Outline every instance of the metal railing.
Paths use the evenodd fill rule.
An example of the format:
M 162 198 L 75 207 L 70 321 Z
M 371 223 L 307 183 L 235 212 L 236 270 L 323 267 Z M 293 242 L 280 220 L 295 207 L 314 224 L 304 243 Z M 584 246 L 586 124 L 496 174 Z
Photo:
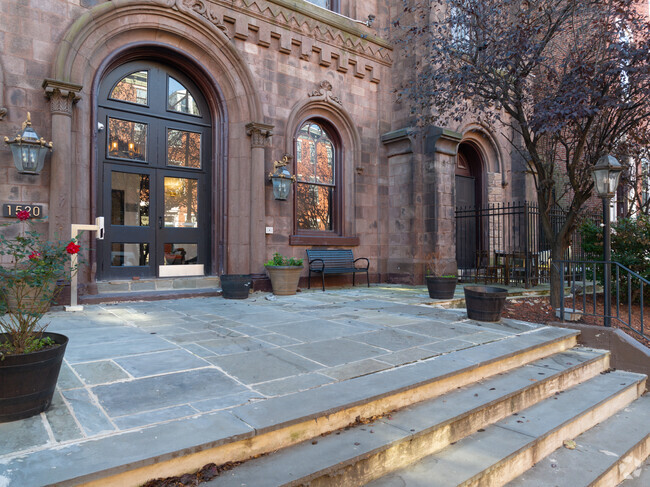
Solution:
M 560 320 L 564 321 L 566 314 L 573 312 L 577 312 L 587 316 L 613 319 L 637 335 L 646 339 L 650 339 L 647 329 L 644 324 L 644 294 L 650 292 L 650 281 L 617 262 L 611 261 L 574 261 L 555 261 L 551 264 L 559 274 L 562 284 L 568 284 L 571 291 L 570 297 L 565 295 L 565 285 L 561 285 L 560 298 Z M 598 305 L 598 295 L 604 296 L 603 287 L 608 284 L 604 282 L 605 268 L 606 264 L 611 266 L 611 300 L 610 313 L 606 315 L 604 303 L 601 312 Z M 627 310 L 623 309 L 625 303 Z M 635 309 L 638 304 L 638 310 Z
M 457 207 L 455 212 L 456 234 L 456 254 L 460 278 L 465 281 L 482 280 L 504 284 L 522 284 L 527 288 L 550 280 L 551 243 L 546 239 L 541 224 L 539 206 L 533 202 L 507 202 L 481 206 Z M 576 229 L 571 238 L 572 244 L 563 257 L 568 260 L 573 259 L 585 259 L 582 249 L 580 233 Z M 551 223 L 557 233 L 566 220 L 566 213 L 560 208 L 551 209 Z M 602 216 L 598 214 L 585 214 L 583 218 L 600 222 Z

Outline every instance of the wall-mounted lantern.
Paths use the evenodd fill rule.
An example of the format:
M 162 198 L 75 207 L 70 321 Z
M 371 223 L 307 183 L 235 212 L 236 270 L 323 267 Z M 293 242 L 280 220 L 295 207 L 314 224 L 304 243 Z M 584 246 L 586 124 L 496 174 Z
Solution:
M 22 133 L 20 133 L 12 140 L 5 136 L 4 140 L 6 144 L 10 145 L 12 150 L 14 163 L 19 173 L 24 174 L 36 175 L 40 174 L 44 164 L 44 159 L 47 152 L 52 150 L 53 146 L 52 142 L 46 142 L 44 138 L 38 136 L 38 135 L 32 127 L 30 114 L 28 111 L 27 119 L 22 126 Z
M 291 186 L 296 180 L 296 176 L 291 174 L 286 168 L 290 161 L 290 156 L 286 153 L 280 161 L 274 161 L 274 170 L 268 174 L 268 178 L 272 181 L 274 198 L 277 200 L 286 200 L 289 194 Z

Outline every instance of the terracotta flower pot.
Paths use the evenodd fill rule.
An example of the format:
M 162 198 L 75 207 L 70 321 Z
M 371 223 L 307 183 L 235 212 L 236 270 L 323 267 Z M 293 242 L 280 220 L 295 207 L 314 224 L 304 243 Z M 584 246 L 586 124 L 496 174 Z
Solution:
M 296 294 L 301 272 L 304 266 L 273 266 L 267 265 L 266 268 L 268 274 L 271 280 L 274 295 L 291 295 Z

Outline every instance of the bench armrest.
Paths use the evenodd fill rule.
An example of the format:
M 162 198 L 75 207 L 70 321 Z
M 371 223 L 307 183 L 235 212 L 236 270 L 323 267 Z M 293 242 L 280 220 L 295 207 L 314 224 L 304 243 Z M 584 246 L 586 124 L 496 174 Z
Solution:
M 325 266 L 323 259 L 318 258 L 309 261 L 309 266 L 311 270 L 324 270 Z M 312 264 L 316 262 L 320 262 L 321 263 L 321 267 L 316 269 L 312 268 Z
M 366 258 L 356 258 L 353 263 L 356 264 L 357 261 L 364 260 L 366 261 L 366 266 L 365 268 L 366 270 L 369 269 L 369 260 Z

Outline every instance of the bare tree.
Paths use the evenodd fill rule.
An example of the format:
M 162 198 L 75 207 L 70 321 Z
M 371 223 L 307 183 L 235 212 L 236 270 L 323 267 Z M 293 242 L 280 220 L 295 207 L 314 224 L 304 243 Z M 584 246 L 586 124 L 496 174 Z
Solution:
M 394 19 L 392 27 L 396 44 L 415 59 L 415 76 L 398 90 L 401 98 L 410 102 L 413 114 L 420 123 L 442 125 L 472 117 L 499 127 L 509 126 L 514 134 L 509 141 L 522 156 L 534 179 L 544 235 L 552 244 L 551 255 L 554 260 L 562 259 L 583 207 L 592 194 L 593 184 L 590 169 L 603 154 L 612 154 L 626 160 L 635 157 L 648 142 L 647 120 L 650 113 L 650 32 L 646 16 L 641 14 L 642 2 L 631 0 L 403 0 L 403 14 Z M 566 218 L 561 228 L 553 228 L 550 211 L 559 205 L 565 210 Z M 552 302 L 559 306 L 559 275 L 552 275 Z

